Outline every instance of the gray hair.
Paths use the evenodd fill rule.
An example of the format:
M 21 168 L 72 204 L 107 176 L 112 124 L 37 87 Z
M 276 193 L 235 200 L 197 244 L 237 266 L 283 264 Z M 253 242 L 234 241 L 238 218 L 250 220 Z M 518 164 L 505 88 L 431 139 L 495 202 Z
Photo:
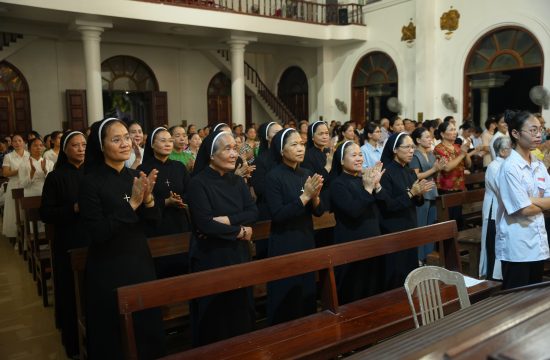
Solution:
M 493 144 L 493 148 L 497 157 L 499 156 L 501 150 L 505 149 L 509 149 L 512 147 L 512 143 L 510 137 L 508 136 L 501 136 L 495 140 Z
M 213 142 L 211 148 L 210 156 L 211 156 L 218 152 L 222 145 L 219 140 L 219 139 L 227 137 L 235 138 L 231 132 L 227 131 L 224 131 L 219 133 L 214 137 Z

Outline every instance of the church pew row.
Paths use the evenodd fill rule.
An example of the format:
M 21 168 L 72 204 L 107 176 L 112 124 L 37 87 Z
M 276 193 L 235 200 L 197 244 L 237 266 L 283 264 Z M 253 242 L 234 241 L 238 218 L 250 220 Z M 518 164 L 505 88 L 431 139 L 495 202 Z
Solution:
M 481 227 L 477 225 L 481 222 L 481 206 L 485 193 L 484 188 L 448 194 L 438 197 L 436 202 L 437 206 L 438 221 L 449 221 L 449 208 L 457 206 L 463 206 L 463 217 L 466 221 L 468 219 L 476 224 L 473 227 L 465 229 L 459 231 L 457 239 L 462 260 L 464 261 L 467 266 L 464 273 L 471 277 L 477 278 L 479 273 L 479 261 L 481 246 Z M 439 261 L 436 257 L 436 253 L 428 258 L 428 263 L 437 265 Z M 472 212 L 465 211 L 468 207 Z
M 457 235 L 456 222 L 451 221 L 387 235 L 285 255 L 232 266 L 122 287 L 117 290 L 126 358 L 135 359 L 137 355 L 132 316 L 134 312 L 189 300 L 311 272 L 317 272 L 320 284 L 322 311 L 306 317 L 173 355 L 167 359 L 234 358 L 329 358 L 365 346 L 414 327 L 405 293 L 402 288 L 344 305 L 339 306 L 334 270 L 336 266 L 416 247 L 435 241 L 439 242 L 440 255 L 448 269 L 460 271 L 456 239 Z M 473 301 L 482 298 L 500 285 L 487 282 L 471 290 L 474 295 Z
M 75 292 L 79 338 L 80 353 L 86 358 L 86 330 L 84 310 L 85 308 L 84 295 L 84 273 L 86 264 L 87 252 L 87 248 L 73 249 L 70 254 L 75 286 Z M 153 258 L 179 254 L 188 252 L 191 235 L 191 233 L 183 233 L 157 237 L 148 239 L 148 244 Z M 188 308 L 186 303 L 163 308 L 163 317 L 165 322 L 173 322 L 174 319 L 180 318 L 188 314 Z M 253 241 L 268 239 L 270 232 L 271 221 L 264 221 L 253 224 Z M 322 216 L 313 218 L 314 226 L 315 230 L 318 230 L 335 227 L 335 223 L 334 214 L 326 212 Z M 265 285 L 255 287 L 254 296 L 257 297 L 265 296 Z

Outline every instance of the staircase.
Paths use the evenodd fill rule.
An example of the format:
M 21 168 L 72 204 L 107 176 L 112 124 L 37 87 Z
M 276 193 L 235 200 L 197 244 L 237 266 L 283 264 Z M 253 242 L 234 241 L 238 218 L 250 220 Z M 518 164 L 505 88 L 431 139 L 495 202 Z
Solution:
M 5 32 L 0 32 L 0 61 L 4 60 L 26 46 L 31 42 L 37 38 L 32 36 L 24 38 L 22 34 Z
M 264 83 L 255 69 L 245 62 L 245 85 L 249 92 L 253 93 L 256 99 L 272 119 L 280 121 L 283 124 L 292 120 L 296 123 L 298 123 L 298 119 L 294 115 L 275 94 L 274 95 L 265 83 Z M 231 64 L 229 58 L 229 50 L 218 50 L 216 51 L 205 52 L 206 56 L 221 67 L 223 72 L 230 76 L 231 70 Z

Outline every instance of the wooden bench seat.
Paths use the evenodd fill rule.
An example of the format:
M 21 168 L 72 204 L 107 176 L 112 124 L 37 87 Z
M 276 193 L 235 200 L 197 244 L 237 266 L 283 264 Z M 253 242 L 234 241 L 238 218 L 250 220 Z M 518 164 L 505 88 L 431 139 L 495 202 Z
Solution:
M 326 359 L 336 357 L 340 354 L 378 342 L 394 335 L 415 328 L 404 288 L 398 288 L 379 295 L 354 302 L 339 307 L 339 312 L 335 314 L 328 310 L 296 320 L 281 324 L 223 341 L 165 357 L 164 360 L 207 359 L 215 354 L 216 359 L 278 359 L 297 358 Z M 490 295 L 499 285 L 494 282 L 485 282 L 468 289 L 472 302 L 476 302 Z M 451 313 L 459 309 L 455 287 L 446 287 L 441 290 L 446 313 Z
M 407 301 L 401 288 L 395 291 L 402 293 L 401 312 L 388 305 L 398 297 L 394 294 L 381 294 L 368 299 L 367 303 L 360 302 L 339 306 L 334 273 L 335 266 L 412 248 L 434 241 L 440 242 L 439 251 L 449 269 L 460 270 L 456 241 L 456 223 L 452 221 L 382 236 L 290 254 L 252 262 L 118 288 L 119 309 L 123 336 L 126 341 L 126 357 L 133 360 L 136 355 L 132 313 L 138 311 L 250 286 L 309 272 L 318 272 L 322 312 L 290 322 L 243 335 L 248 337 L 243 346 L 245 352 L 250 352 L 258 343 L 267 348 L 271 358 L 303 357 L 321 347 L 323 356 L 349 351 L 398 333 L 408 328 L 414 327 Z M 235 338 L 204 347 L 197 358 L 220 358 L 218 350 L 226 346 L 234 357 L 244 356 L 231 343 Z M 325 329 L 328 335 L 321 336 L 317 332 L 311 333 L 317 329 Z M 363 336 L 363 331 L 373 325 L 372 333 Z M 277 344 L 283 340 L 288 342 L 283 346 Z M 260 358 L 268 357 L 265 352 Z M 191 354 L 199 349 L 192 349 Z

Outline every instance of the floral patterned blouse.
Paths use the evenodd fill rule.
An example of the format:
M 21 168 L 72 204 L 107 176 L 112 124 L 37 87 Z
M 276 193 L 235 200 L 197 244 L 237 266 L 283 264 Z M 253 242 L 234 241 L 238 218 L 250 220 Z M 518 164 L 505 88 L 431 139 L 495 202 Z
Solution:
M 462 160 L 455 168 L 450 171 L 440 171 L 436 183 L 438 190 L 453 191 L 464 190 L 465 188 L 464 174 L 465 166 L 464 160 Z M 434 147 L 434 153 L 437 159 L 444 159 L 447 163 L 451 161 L 461 154 L 461 149 L 459 144 L 453 144 L 453 149 L 448 148 L 442 143 L 439 144 Z

